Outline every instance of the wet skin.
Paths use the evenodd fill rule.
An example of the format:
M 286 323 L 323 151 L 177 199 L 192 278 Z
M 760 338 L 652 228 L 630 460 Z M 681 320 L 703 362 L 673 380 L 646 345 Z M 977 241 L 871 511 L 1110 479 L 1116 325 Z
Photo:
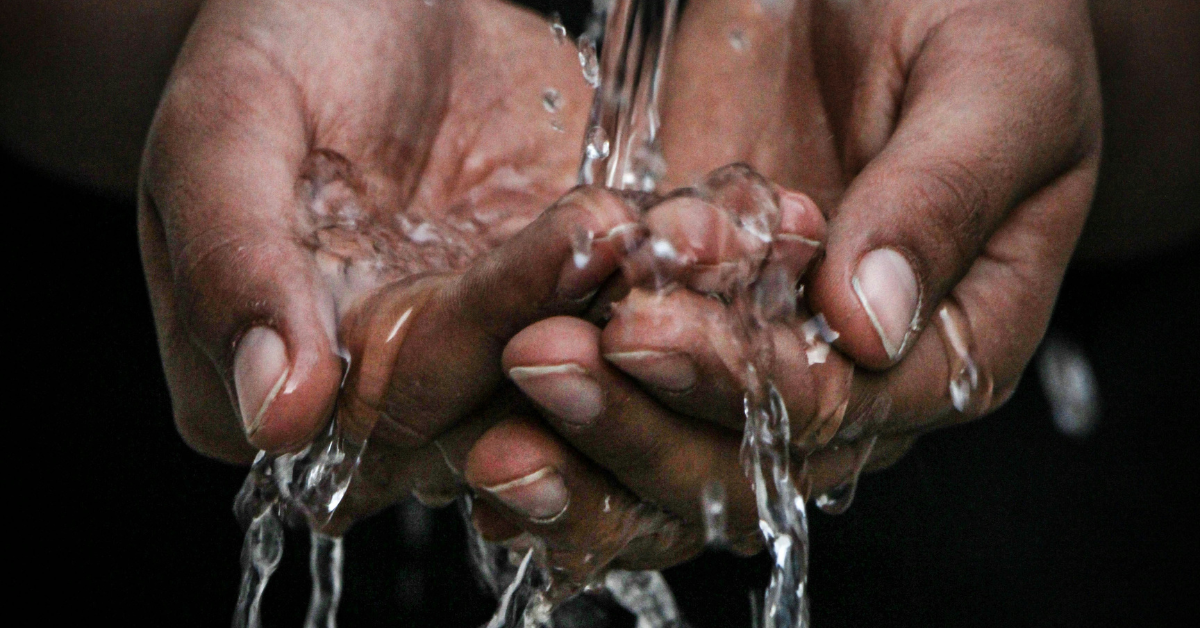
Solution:
M 805 279 L 808 308 L 823 313 L 840 335 L 835 346 L 858 365 L 852 380 L 835 368 L 808 365 L 799 329 L 779 330 L 775 379 L 800 426 L 822 421 L 833 407 L 840 425 L 835 444 L 813 456 L 809 475 L 817 492 L 848 477 L 854 461 L 875 435 L 867 470 L 885 466 L 903 454 L 919 432 L 976 417 L 1007 400 L 1045 330 L 1059 282 L 1087 213 L 1098 167 L 1100 108 L 1086 4 L 1080 3 L 815 3 L 784 24 L 739 3 L 692 3 L 681 25 L 663 119 L 666 153 L 674 183 L 686 182 L 725 161 L 747 161 L 779 184 L 808 191 L 829 217 L 828 224 L 806 234 L 824 242 L 823 258 Z M 735 429 L 742 422 L 740 378 L 722 355 L 728 344 L 707 324 L 721 304 L 681 290 L 664 299 L 630 295 L 603 328 L 559 317 L 534 324 L 509 342 L 504 367 L 542 368 L 575 364 L 600 387 L 604 407 L 591 422 L 565 421 L 564 414 L 592 414 L 562 406 L 563 392 L 513 376 L 562 436 L 637 493 L 679 516 L 685 533 L 651 565 L 669 564 L 699 537 L 699 490 L 737 452 L 738 436 L 694 427 L 693 418 Z M 980 368 L 991 376 L 966 414 L 951 407 L 947 342 L 929 323 L 947 305 Z M 507 464 L 496 454 L 535 437 L 514 426 L 512 434 L 490 435 L 477 446 L 467 479 L 486 486 L 555 463 L 557 454 Z M 478 517 L 496 538 L 527 528 L 545 536 L 563 529 L 561 545 L 587 544 L 569 521 L 588 522 L 603 516 L 592 501 L 573 505 L 551 526 L 508 518 Z M 732 534 L 753 550 L 753 504 L 736 490 L 730 496 Z M 750 46 L 740 53 L 710 51 L 735 23 Z M 867 286 L 871 274 L 885 278 L 881 285 Z M 882 296 L 873 313 L 863 305 Z M 880 312 L 890 303 L 900 312 Z
M 203 8 L 181 54 L 154 123 L 143 168 L 140 225 L 144 257 L 177 424 L 190 444 L 209 455 L 244 462 L 257 447 L 279 452 L 301 445 L 321 427 L 335 407 L 350 430 L 373 437 L 347 518 L 369 512 L 411 491 L 441 502 L 469 483 L 482 497 L 475 522 L 492 539 L 535 531 L 580 570 L 588 553 L 624 566 L 663 566 L 684 560 L 700 549 L 699 493 L 709 477 L 727 478 L 736 548 L 755 552 L 753 505 L 738 466 L 740 380 L 721 355 L 729 343 L 705 324 L 722 304 L 701 296 L 709 286 L 695 283 L 665 299 L 603 290 L 647 234 L 630 229 L 637 203 L 598 189 L 571 192 L 589 94 L 570 46 L 557 46 L 541 19 L 498 2 L 361 4 L 212 2 Z M 809 469 L 815 492 L 842 482 L 867 439 L 877 436 L 869 469 L 895 461 L 920 431 L 966 418 L 950 409 L 944 341 L 925 323 L 947 298 L 963 309 L 978 361 L 995 377 L 994 406 L 1007 397 L 1040 338 L 1091 198 L 1099 152 L 1099 104 L 1086 4 L 1073 2 L 801 3 L 792 19 L 774 19 L 740 3 L 691 2 L 681 24 L 664 111 L 668 185 L 687 185 L 728 162 L 745 161 L 776 183 L 787 213 L 780 233 L 824 244 L 804 283 L 808 310 L 824 313 L 840 336 L 828 362 L 809 365 L 800 329 L 781 329 L 775 379 L 798 424 L 832 424 Z M 702 205 L 656 206 L 650 231 L 694 250 L 709 268 L 740 257 Z M 573 265 L 571 244 L 580 225 L 605 239 L 582 270 Z M 656 530 L 623 549 L 627 521 L 646 516 Z M 718 46 L 736 21 L 748 46 L 736 55 Z M 543 109 L 541 91 L 552 86 L 564 96 L 561 112 Z M 792 277 L 807 269 L 810 252 L 788 256 Z M 610 310 L 595 307 L 595 292 L 622 300 Z M 338 346 L 350 351 L 347 373 Z

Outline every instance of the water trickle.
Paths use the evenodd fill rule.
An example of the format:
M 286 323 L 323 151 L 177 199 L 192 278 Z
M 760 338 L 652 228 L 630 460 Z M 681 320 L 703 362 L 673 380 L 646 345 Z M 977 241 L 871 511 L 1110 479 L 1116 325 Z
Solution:
M 580 37 L 578 44 L 578 56 L 583 78 L 588 85 L 595 89 L 599 88 L 601 79 L 599 60 L 595 44 L 591 37 L 586 34 Z
M 990 408 L 993 389 L 991 374 L 972 358 L 973 343 L 968 319 L 962 309 L 952 298 L 948 298 L 937 311 L 935 322 L 944 343 L 949 370 L 948 389 L 952 405 L 959 412 L 970 417 L 980 416 Z
M 815 498 L 814 503 L 821 510 L 827 514 L 841 514 L 848 510 L 855 496 L 858 480 L 866 463 L 869 459 L 878 436 L 872 436 L 865 441 L 854 445 L 854 458 L 851 465 L 852 473 L 848 478 L 838 485 Z
M 341 594 L 342 582 L 343 544 L 342 537 L 334 537 L 313 530 L 310 539 L 310 573 L 312 584 L 309 607 L 304 628 L 336 628 L 336 616 Z
M 253 517 L 247 529 L 242 551 L 242 578 L 233 623 L 234 628 L 261 628 L 261 599 L 270 578 L 278 566 L 283 553 L 283 528 L 274 506 L 269 506 Z
M 727 531 L 727 499 L 725 487 L 720 481 L 712 480 L 705 485 L 702 491 L 701 498 L 702 511 L 704 519 L 706 544 L 715 547 L 722 547 L 728 544 Z
M 774 351 L 770 329 L 774 323 L 794 324 L 796 290 L 773 274 L 757 282 L 762 259 L 741 260 L 734 287 L 720 297 L 728 304 L 729 326 L 745 350 L 745 427 L 741 461 L 754 486 L 761 530 L 773 559 L 770 585 L 764 595 L 761 625 L 770 628 L 794 628 L 807 625 L 808 609 L 805 594 L 808 544 L 806 503 L 791 475 L 792 452 L 790 422 L 785 405 L 774 385 L 768 380 Z M 592 109 L 580 177 L 582 183 L 601 183 L 613 188 L 652 191 L 666 164 L 660 164 L 658 101 L 677 7 L 675 1 L 656 3 L 637 0 L 617 0 L 610 11 L 601 65 L 603 72 Z M 730 221 L 748 237 L 770 247 L 779 219 L 778 200 L 767 182 L 744 166 L 733 166 L 714 173 L 698 191 L 705 200 L 728 213 Z M 651 266 L 650 279 L 654 291 L 672 290 L 671 269 L 687 263 L 666 239 L 651 238 L 643 262 Z M 823 362 L 836 335 L 820 316 L 812 325 L 808 358 L 813 363 Z M 602 130 L 613 145 L 604 157 L 594 140 Z

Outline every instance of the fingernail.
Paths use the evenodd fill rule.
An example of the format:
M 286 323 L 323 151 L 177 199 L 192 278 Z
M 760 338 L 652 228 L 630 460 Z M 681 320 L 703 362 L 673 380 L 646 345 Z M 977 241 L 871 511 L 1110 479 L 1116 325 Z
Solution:
M 823 226 L 823 218 L 819 209 L 811 199 L 803 194 L 785 190 L 780 195 L 780 218 L 779 231 L 783 233 L 812 237 L 818 237 L 822 235 L 819 228 Z
M 238 345 L 234 361 L 234 384 L 240 412 L 247 435 L 253 436 L 262 425 L 263 417 L 285 382 L 290 371 L 286 348 L 283 340 L 278 333 L 268 327 L 254 327 L 244 334 Z
M 906 258 L 895 250 L 881 247 L 865 255 L 859 263 L 852 280 L 852 286 L 881 341 L 890 360 L 897 359 L 904 347 L 907 336 L 914 323 L 919 304 L 919 288 L 917 279 Z
M 483 488 L 510 508 L 535 521 L 545 523 L 552 521 L 565 512 L 569 501 L 569 494 L 561 475 L 551 467 L 545 467 L 523 477 L 501 484 Z
M 697 380 L 697 373 L 692 361 L 688 356 L 679 353 L 645 350 L 641 351 L 622 352 L 605 354 L 605 358 L 623 371 L 652 386 L 673 392 L 683 392 L 694 386 Z
M 552 414 L 568 422 L 583 425 L 591 424 L 603 409 L 603 395 L 598 383 L 589 376 L 584 368 L 575 363 L 548 366 L 516 367 L 509 370 L 509 376 L 525 394 Z

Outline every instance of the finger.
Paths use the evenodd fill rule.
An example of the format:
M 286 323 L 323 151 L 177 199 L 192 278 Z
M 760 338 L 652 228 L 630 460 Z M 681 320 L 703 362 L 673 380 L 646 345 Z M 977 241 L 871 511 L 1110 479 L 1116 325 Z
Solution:
M 790 287 L 796 286 L 801 277 L 822 250 L 826 239 L 826 222 L 819 208 L 811 198 L 801 193 L 777 188 L 780 198 L 780 224 L 772 240 L 767 269 L 762 273 L 769 276 L 772 266 L 777 266 L 783 270 L 786 285 Z
M 503 421 L 484 434 L 471 450 L 466 463 L 466 480 L 477 490 L 479 507 L 473 515 L 474 521 L 493 535 L 511 534 L 514 526 L 529 532 L 545 542 L 551 564 L 571 582 L 584 583 L 624 552 L 632 549 L 646 556 L 654 554 L 658 565 L 669 565 L 697 552 L 703 546 L 698 534 L 683 532 L 678 523 L 642 503 L 576 452 L 535 419 L 514 417 Z M 648 543 L 656 549 L 647 553 Z
M 309 440 L 327 422 L 343 369 L 334 349 L 334 304 L 310 254 L 296 237 L 304 207 L 294 191 L 308 149 L 302 120 L 287 83 L 258 59 L 247 57 L 227 67 L 228 80 L 251 81 L 259 87 L 253 102 L 226 98 L 219 82 L 174 80 L 164 96 L 147 148 L 142 200 L 144 256 L 160 276 L 149 285 L 159 313 L 164 355 L 178 422 L 197 426 L 212 422 L 228 426 L 230 412 L 206 413 L 215 407 L 213 374 L 222 384 L 247 438 L 254 447 L 274 451 L 293 448 Z M 150 244 L 160 234 L 165 247 Z M 185 348 L 179 337 L 185 336 L 194 349 Z
M 746 388 L 745 349 L 734 336 L 731 315 L 723 304 L 683 290 L 666 295 L 656 295 L 636 289 L 613 310 L 614 315 L 601 334 L 600 346 L 606 360 L 639 382 L 656 401 L 686 416 L 704 419 L 740 431 L 744 425 L 742 401 Z M 839 427 L 849 399 L 854 365 L 835 351 L 831 351 L 818 318 L 802 321 L 794 319 L 771 323 L 768 329 L 774 352 L 769 377 L 779 391 L 792 418 L 793 444 L 802 449 L 827 443 Z
M 879 83 L 906 85 L 894 132 L 852 182 L 830 220 L 826 256 L 809 288 L 810 303 L 842 334 L 837 346 L 863 365 L 885 368 L 907 352 L 943 297 L 965 275 L 991 234 L 1015 205 L 1097 148 L 1095 96 L 1084 85 L 1087 55 L 1042 40 L 999 22 L 989 22 L 974 11 L 947 19 L 922 45 L 904 80 Z
M 647 209 L 643 221 L 649 233 L 648 241 L 626 262 L 624 273 L 628 284 L 659 287 L 675 282 L 702 293 L 728 294 L 738 285 L 747 285 L 761 273 L 765 256 L 769 271 L 777 266 L 788 284 L 793 284 L 816 253 L 824 236 L 824 219 L 814 202 L 805 195 L 773 187 L 746 166 L 736 164 L 714 171 L 698 188 L 683 190 Z
M 752 538 L 757 529 L 753 494 L 739 464 L 740 434 L 711 424 L 685 419 L 662 407 L 602 359 L 598 347 L 600 330 L 580 319 L 557 317 L 538 322 L 515 336 L 506 349 L 503 360 L 505 372 L 542 410 L 554 428 L 578 450 L 612 474 L 640 498 L 657 505 L 689 524 L 701 522 L 700 491 L 707 481 L 717 481 L 727 487 L 731 513 L 730 525 L 737 538 Z
M 994 410 L 1011 395 L 1026 365 L 1043 336 L 1074 241 L 1082 227 L 1084 216 L 1061 209 L 1089 201 L 1096 171 L 1086 162 L 1018 206 L 989 242 L 985 250 L 953 292 L 939 304 L 929 328 L 919 335 L 907 357 L 893 368 L 877 373 L 858 372 L 840 438 L 854 440 L 870 434 L 904 434 L 971 419 Z
M 419 450 L 460 419 L 485 405 L 504 378 L 498 367 L 505 342 L 521 328 L 544 316 L 582 311 L 594 293 L 616 269 L 628 247 L 636 245 L 633 209 L 625 199 L 601 188 L 577 188 L 511 239 L 476 261 L 460 276 L 419 277 L 398 282 L 379 291 L 346 317 L 342 326 L 345 345 L 360 359 L 351 365 L 346 384 L 345 420 L 357 430 L 400 447 Z
M 180 319 L 174 292 L 164 233 L 157 212 L 150 208 L 146 199 L 142 198 L 139 203 L 138 217 L 140 246 L 155 322 L 176 428 L 186 443 L 195 450 L 208 456 L 235 463 L 249 463 L 256 452 L 247 442 L 241 420 L 231 403 L 221 375 L 215 368 L 211 360 L 192 343 Z

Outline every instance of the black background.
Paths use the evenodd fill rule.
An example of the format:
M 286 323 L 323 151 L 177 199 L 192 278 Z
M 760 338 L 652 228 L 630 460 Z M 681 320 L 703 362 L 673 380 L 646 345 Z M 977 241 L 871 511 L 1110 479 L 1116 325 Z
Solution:
M 841 517 L 814 515 L 811 582 L 814 626 L 1196 626 L 1196 462 L 1200 447 L 1197 293 L 1198 246 L 1189 247 L 1128 263 L 1070 269 L 1051 328 L 1085 347 L 1098 377 L 1105 412 L 1094 435 L 1076 440 L 1056 432 L 1032 368 L 1009 405 L 985 420 L 928 435 L 896 467 L 864 479 L 853 509 Z M 9 520 L 25 532 L 14 541 L 35 556 L 24 586 L 57 602 L 42 605 L 51 625 L 60 613 L 83 611 L 87 617 L 116 618 L 131 626 L 227 626 L 236 595 L 241 537 L 229 507 L 245 471 L 205 459 L 187 449 L 174 431 L 138 257 L 133 202 L 99 196 L 0 155 L 17 263 L 8 309 L 15 314 L 19 369 L 31 377 L 15 391 L 11 457 L 18 462 L 10 486 L 32 492 L 25 501 L 8 505 Z M 356 526 L 348 536 L 342 626 L 479 626 L 492 605 L 468 573 L 459 516 L 452 508 L 425 516 L 411 503 Z M 748 587 L 765 584 L 766 562 L 715 554 L 667 572 L 688 620 L 697 627 L 748 626 Z M 267 626 L 300 626 L 308 594 L 306 539 L 290 535 L 284 564 L 267 594 Z

